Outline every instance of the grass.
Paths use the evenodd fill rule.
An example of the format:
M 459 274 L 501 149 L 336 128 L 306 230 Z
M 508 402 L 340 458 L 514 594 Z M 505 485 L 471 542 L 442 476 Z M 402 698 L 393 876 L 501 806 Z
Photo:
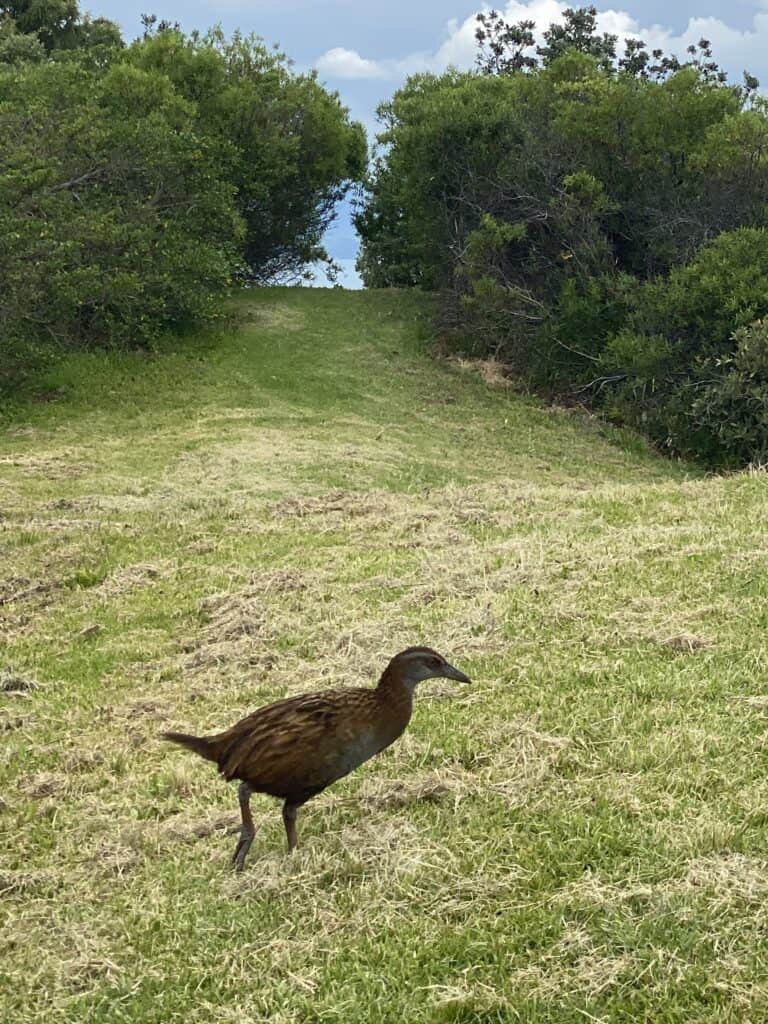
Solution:
M 634 437 L 516 396 L 471 365 L 438 364 L 430 357 L 417 296 L 273 289 L 242 296 L 239 328 L 219 338 L 198 338 L 152 356 L 77 356 L 55 372 L 58 401 L 16 406 L 0 431 L 0 794 L 0 1021 L 93 1022 L 462 1024 L 496 1022 L 762 1022 L 768 1019 L 768 759 L 766 476 L 758 472 L 717 479 L 655 457 Z M 436 647 L 477 680 L 470 689 L 446 682 L 424 684 L 410 729 L 398 744 L 307 806 L 299 816 L 300 851 L 288 859 L 277 806 L 253 801 L 260 828 L 244 875 L 229 872 L 237 799 L 209 765 L 157 740 L 162 728 L 212 731 L 273 698 L 324 686 L 372 680 L 397 648 L 420 641 Z

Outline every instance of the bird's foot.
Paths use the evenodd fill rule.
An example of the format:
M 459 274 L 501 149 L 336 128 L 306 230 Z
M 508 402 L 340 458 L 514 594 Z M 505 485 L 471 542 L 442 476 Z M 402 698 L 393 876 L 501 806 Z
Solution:
M 242 872 L 244 868 L 246 858 L 252 844 L 255 835 L 255 831 L 247 831 L 243 830 L 233 855 L 232 860 L 236 872 Z

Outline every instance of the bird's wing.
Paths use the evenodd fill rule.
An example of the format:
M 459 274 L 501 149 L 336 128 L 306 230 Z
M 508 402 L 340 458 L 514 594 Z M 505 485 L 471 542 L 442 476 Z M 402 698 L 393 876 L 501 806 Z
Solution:
M 261 708 L 216 738 L 220 743 L 219 768 L 227 779 L 244 778 L 265 786 L 300 776 L 307 785 L 327 785 L 333 775 L 333 763 L 353 741 L 360 722 L 366 720 L 372 690 L 331 690 L 325 692 L 289 698 Z

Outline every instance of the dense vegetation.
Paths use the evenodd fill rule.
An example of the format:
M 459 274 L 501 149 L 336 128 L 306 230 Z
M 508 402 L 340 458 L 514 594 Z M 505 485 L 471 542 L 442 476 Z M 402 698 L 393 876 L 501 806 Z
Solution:
M 0 5 L 0 248 L 0 388 L 19 382 L 49 352 L 75 347 L 120 347 L 150 344 L 164 331 L 201 323 L 220 312 L 222 296 L 233 280 L 247 278 L 263 281 L 297 274 L 310 263 L 328 258 L 320 242 L 337 200 L 363 171 L 366 149 L 362 126 L 350 122 L 345 108 L 310 75 L 294 74 L 288 61 L 253 37 L 225 37 L 220 31 L 186 36 L 176 28 L 147 17 L 145 37 L 126 47 L 113 23 L 81 17 L 73 0 L 16 0 Z
M 682 62 L 631 39 L 619 55 L 614 37 L 596 34 L 594 8 L 566 12 L 564 24 L 553 26 L 534 53 L 532 22 L 508 26 L 496 12 L 479 16 L 477 36 L 480 47 L 477 72 L 414 76 L 381 108 L 382 144 L 357 221 L 364 241 L 360 266 L 367 285 L 416 285 L 440 292 L 443 327 L 457 345 L 501 358 L 516 374 L 538 388 L 599 407 L 620 420 L 642 426 L 659 444 L 717 465 L 739 465 L 768 458 L 768 332 L 762 318 L 768 314 L 768 106 L 748 74 L 740 87 L 728 84 L 705 39 Z

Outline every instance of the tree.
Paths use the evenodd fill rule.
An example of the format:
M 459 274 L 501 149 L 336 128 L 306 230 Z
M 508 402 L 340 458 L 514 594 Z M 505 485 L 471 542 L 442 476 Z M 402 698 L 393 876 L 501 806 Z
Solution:
M 46 52 L 36 33 L 21 33 L 11 18 L 5 17 L 0 23 L 0 65 L 9 65 L 27 63 L 38 63 L 45 58 Z
M 216 146 L 196 132 L 194 112 L 164 77 L 119 63 L 101 72 L 87 62 L 71 61 L 23 65 L 0 74 L 0 232 L 6 243 L 0 251 L 0 334 L 6 347 L 15 349 L 21 369 L 28 353 L 45 346 L 59 350 L 79 346 L 119 347 L 151 344 L 162 331 L 205 320 L 215 314 L 235 268 L 241 224 L 230 187 L 221 177 Z
M 509 24 L 497 10 L 477 14 L 475 37 L 478 43 L 476 64 L 481 73 L 507 75 L 547 66 L 568 53 L 581 53 L 594 57 L 600 67 L 605 70 L 616 69 L 631 76 L 661 81 L 685 67 L 695 67 L 702 82 L 724 84 L 728 76 L 714 59 L 710 42 L 705 37 L 687 47 L 684 61 L 673 55 L 665 55 L 661 49 L 655 49 L 649 54 L 644 41 L 632 38 L 626 39 L 623 56 L 618 56 L 616 47 L 618 36 L 597 32 L 597 8 L 590 6 L 564 10 L 562 23 L 553 23 L 543 32 L 544 44 L 533 51 L 535 24 L 531 19 Z M 760 83 L 745 71 L 742 91 L 747 95 L 754 94 Z
M 554 23 L 544 32 L 545 45 L 536 49 L 545 67 L 567 53 L 573 51 L 594 57 L 600 67 L 609 68 L 616 57 L 617 36 L 605 33 L 599 36 L 596 31 L 597 11 L 593 5 L 581 8 L 567 9 L 563 12 L 564 22 Z
M 320 240 L 337 201 L 363 172 L 367 149 L 362 126 L 351 122 L 337 95 L 323 89 L 314 75 L 295 74 L 285 56 L 267 49 L 260 40 L 236 33 L 228 40 L 221 31 L 185 36 L 177 27 L 145 15 L 145 37 L 125 49 L 113 23 L 81 17 L 75 4 L 14 0 L 0 23 L 0 235 L 5 243 L 0 249 L 0 372 L 17 380 L 32 369 L 44 350 L 151 345 L 164 332 L 207 322 L 220 315 L 228 287 L 237 279 L 275 280 L 302 274 L 308 263 L 327 257 Z
M 475 65 L 485 74 L 511 74 L 519 71 L 532 69 L 537 66 L 536 58 L 526 51 L 532 50 L 535 42 L 533 32 L 536 23 L 528 19 L 515 24 L 506 23 L 498 11 L 492 9 L 488 12 L 481 12 L 476 17 L 477 28 L 474 35 L 479 47 Z
M 122 46 L 122 39 L 118 26 L 105 18 L 92 19 L 88 16 L 81 16 L 77 0 L 0 0 L 0 19 L 12 23 L 18 33 L 36 37 L 47 52 L 97 46 Z
M 268 50 L 259 38 L 236 33 L 228 40 L 218 28 L 204 36 L 188 36 L 169 26 L 132 45 L 126 58 L 136 66 L 165 74 L 179 93 L 196 106 L 200 129 L 217 141 L 246 231 L 242 253 L 252 279 L 265 281 L 301 273 L 308 264 L 328 258 L 320 239 L 333 216 L 336 205 L 363 172 L 367 153 L 364 129 L 351 121 L 337 94 L 325 91 L 314 74 L 295 74 L 283 54 Z
M 493 10 L 478 20 L 479 73 L 413 76 L 380 110 L 380 148 L 355 219 L 363 242 L 358 264 L 367 285 L 417 286 L 438 292 L 440 325 L 449 344 L 477 353 L 497 355 L 529 385 L 605 407 L 616 387 L 633 374 L 604 355 L 629 344 L 622 330 L 664 282 L 686 283 L 693 290 L 696 277 L 682 274 L 712 240 L 744 227 L 760 231 L 768 220 L 768 106 L 754 94 L 754 78 L 737 87 L 725 82 L 705 39 L 690 50 L 684 63 L 647 51 L 642 40 L 629 40 L 620 59 L 611 36 L 597 36 L 594 8 L 566 12 L 565 24 L 549 29 L 534 64 L 529 59 L 531 25 L 508 26 Z M 728 286 L 709 301 L 697 283 L 700 313 L 685 334 L 689 348 L 674 347 L 669 325 L 633 329 L 633 367 L 654 365 L 665 352 L 674 351 L 683 383 L 697 360 L 730 359 L 729 332 L 768 314 L 764 277 L 751 277 L 746 252 L 759 236 L 747 235 L 727 251 L 734 262 L 700 259 L 700 272 L 721 274 Z M 634 390 L 621 407 L 642 413 L 643 401 Z M 736 318 L 729 295 L 742 294 L 746 315 Z M 685 430 L 680 426 L 674 444 L 682 451 Z M 749 415 L 739 412 L 739 421 L 748 432 Z M 730 376 L 727 389 L 746 377 Z M 716 323 L 720 340 L 712 349 Z M 714 447 L 705 456 L 717 461 Z

